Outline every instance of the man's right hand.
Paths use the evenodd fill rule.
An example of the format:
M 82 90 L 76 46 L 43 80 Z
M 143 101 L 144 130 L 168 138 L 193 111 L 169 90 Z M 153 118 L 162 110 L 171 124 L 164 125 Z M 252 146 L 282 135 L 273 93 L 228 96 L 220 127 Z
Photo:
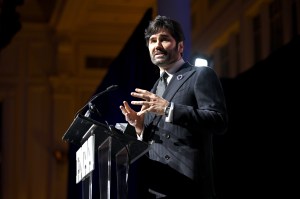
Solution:
M 125 117 L 125 120 L 131 125 L 136 128 L 135 129 L 137 134 L 140 135 L 143 130 L 144 114 L 142 115 L 138 115 L 136 111 L 135 111 L 129 106 L 128 102 L 124 101 L 123 103 L 123 107 L 121 104 L 120 108 L 122 112 L 122 113 Z M 144 108 L 143 106 L 142 109 Z

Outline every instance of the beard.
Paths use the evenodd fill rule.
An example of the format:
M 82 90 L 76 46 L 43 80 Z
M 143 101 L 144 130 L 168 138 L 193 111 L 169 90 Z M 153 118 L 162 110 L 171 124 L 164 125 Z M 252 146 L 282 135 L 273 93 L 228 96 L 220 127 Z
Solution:
M 160 67 L 163 67 L 171 64 L 177 61 L 178 59 L 178 52 L 177 47 L 174 48 L 168 51 L 159 51 L 162 53 L 159 55 L 153 54 L 151 55 L 151 59 L 152 63 Z

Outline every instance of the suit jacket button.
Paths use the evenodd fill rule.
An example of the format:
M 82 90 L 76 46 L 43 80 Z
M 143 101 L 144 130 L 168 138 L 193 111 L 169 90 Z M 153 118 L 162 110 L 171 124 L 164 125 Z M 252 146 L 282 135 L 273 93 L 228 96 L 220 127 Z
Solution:
M 150 145 L 154 143 L 154 142 L 155 141 L 152 140 L 148 141 L 148 145 L 149 143 Z
M 166 155 L 165 158 L 167 160 L 171 159 L 170 158 L 170 156 Z

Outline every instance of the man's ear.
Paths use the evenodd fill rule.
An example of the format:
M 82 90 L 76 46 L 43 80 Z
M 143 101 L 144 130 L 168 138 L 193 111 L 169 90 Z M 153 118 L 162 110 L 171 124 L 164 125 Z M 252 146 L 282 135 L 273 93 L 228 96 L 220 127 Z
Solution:
M 182 54 L 183 52 L 184 46 L 183 41 L 182 41 L 178 43 L 178 52 Z

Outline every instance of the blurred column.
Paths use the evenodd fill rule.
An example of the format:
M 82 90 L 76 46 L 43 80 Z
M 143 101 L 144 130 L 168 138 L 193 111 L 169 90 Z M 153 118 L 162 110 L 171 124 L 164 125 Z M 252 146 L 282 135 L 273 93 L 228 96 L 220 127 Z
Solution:
M 191 17 L 190 10 L 190 0 L 157 0 L 158 12 L 159 15 L 163 15 L 171 18 L 181 23 L 185 36 L 184 49 L 184 60 L 189 61 L 191 57 L 190 53 L 191 49 L 191 20 L 190 15 Z

